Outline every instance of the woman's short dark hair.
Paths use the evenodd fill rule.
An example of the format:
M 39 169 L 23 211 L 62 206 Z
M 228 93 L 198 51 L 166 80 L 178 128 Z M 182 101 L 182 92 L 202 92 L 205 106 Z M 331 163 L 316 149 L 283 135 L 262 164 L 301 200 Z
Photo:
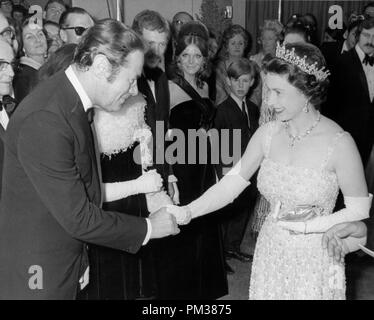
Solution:
M 317 108 L 325 101 L 329 82 L 328 77 L 324 80 L 317 80 L 315 75 L 310 75 L 303 71 L 297 66 L 286 61 L 280 58 L 274 58 L 264 64 L 263 68 L 266 73 L 271 73 L 283 76 L 286 76 L 289 83 L 301 91 L 309 100 L 309 102 Z M 286 44 L 286 49 L 291 51 L 294 47 L 294 53 L 299 57 L 306 57 L 305 60 L 308 65 L 312 65 L 316 62 L 316 68 L 320 69 L 326 66 L 325 58 L 317 47 L 311 44 L 298 42 L 300 43 Z
M 50 56 L 46 62 L 42 66 L 38 71 L 38 80 L 41 81 L 45 80 L 49 78 L 59 71 L 68 68 L 72 64 L 74 56 L 75 50 L 77 46 L 76 44 L 65 44 L 54 52 Z
M 248 39 L 248 34 L 245 30 L 244 28 L 239 25 L 235 24 L 236 25 L 232 25 L 225 29 L 222 38 L 222 44 L 226 49 L 228 46 L 229 40 L 233 38 L 233 37 L 237 35 L 241 35 L 243 37 L 244 41 L 244 47 L 246 48 L 248 44 L 249 38 Z
M 306 42 L 310 42 L 310 30 L 306 27 L 304 23 L 301 19 L 297 19 L 291 24 L 287 26 L 286 27 L 284 31 L 284 37 L 288 34 L 297 34 L 303 37 Z
M 136 50 L 144 52 L 144 45 L 142 40 L 138 34 L 117 20 L 111 19 L 104 19 L 97 22 L 93 27 L 89 28 L 82 38 L 77 47 L 74 57 L 74 63 L 76 63 L 78 67 L 84 69 L 92 65 L 95 57 L 99 54 L 105 55 L 112 66 L 112 76 L 107 80 L 112 82 L 122 66 L 126 64 L 128 54 Z

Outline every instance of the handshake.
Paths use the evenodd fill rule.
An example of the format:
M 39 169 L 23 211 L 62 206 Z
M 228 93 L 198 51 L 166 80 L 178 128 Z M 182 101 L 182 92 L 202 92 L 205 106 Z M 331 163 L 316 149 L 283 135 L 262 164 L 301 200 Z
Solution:
M 170 235 L 177 235 L 180 231 L 177 225 L 185 225 L 189 223 L 192 219 L 192 215 L 191 211 L 188 206 L 182 206 L 168 205 L 158 210 L 151 214 L 150 213 L 149 219 L 152 225 L 151 239 L 157 238 L 161 238 L 166 237 Z

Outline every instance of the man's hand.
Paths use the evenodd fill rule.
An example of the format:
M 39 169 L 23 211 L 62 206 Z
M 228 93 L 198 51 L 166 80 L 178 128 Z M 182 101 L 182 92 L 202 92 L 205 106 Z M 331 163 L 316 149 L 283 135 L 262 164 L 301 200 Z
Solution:
M 322 247 L 328 250 L 329 257 L 333 257 L 336 262 L 344 262 L 344 257 L 349 251 L 346 244 L 344 243 L 345 239 L 349 237 L 358 238 L 362 238 L 366 236 L 367 230 L 365 223 L 361 221 L 357 221 L 353 222 L 341 223 L 332 227 L 324 233 L 322 240 Z
M 171 235 L 175 235 L 179 233 L 180 231 L 177 224 L 175 217 L 171 214 L 167 212 L 166 208 L 162 208 L 160 209 L 149 216 L 149 219 L 151 223 L 152 227 L 152 232 L 150 238 L 151 239 L 158 238 L 162 238 Z

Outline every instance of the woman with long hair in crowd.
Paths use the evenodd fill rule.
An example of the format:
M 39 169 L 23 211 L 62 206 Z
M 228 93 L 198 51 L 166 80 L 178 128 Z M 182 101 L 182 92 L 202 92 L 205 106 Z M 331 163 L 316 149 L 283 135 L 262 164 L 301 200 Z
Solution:
M 22 33 L 23 51 L 24 55 L 20 59 L 20 63 L 13 82 L 15 97 L 18 102 L 22 101 L 23 99 L 31 90 L 36 84 L 38 80 L 38 71 L 47 59 L 47 40 L 43 29 L 39 25 L 34 23 L 30 20 L 26 19 L 22 27 Z
M 210 159 L 211 149 L 207 132 L 213 125 L 213 121 L 216 109 L 209 97 L 208 86 L 202 78 L 208 63 L 208 29 L 199 22 L 191 22 L 182 26 L 177 39 L 175 51 L 175 58 L 171 71 L 169 84 L 170 94 L 170 126 L 174 140 L 174 132 L 183 132 L 185 138 L 183 158 L 173 165 L 174 174 L 177 178 L 181 204 L 184 205 L 198 197 L 216 181 L 214 169 Z M 199 219 L 181 229 L 181 233 L 174 237 L 160 240 L 165 243 L 164 251 L 159 260 L 162 265 L 164 285 L 162 298 L 185 299 L 216 299 L 227 294 L 227 280 L 225 271 L 220 220 L 214 216 Z M 192 129 L 198 131 L 199 139 L 193 140 L 189 133 Z M 202 139 L 206 139 L 207 147 L 200 150 L 199 145 Z M 194 155 L 193 162 L 189 159 Z M 206 160 L 201 163 L 202 158 Z

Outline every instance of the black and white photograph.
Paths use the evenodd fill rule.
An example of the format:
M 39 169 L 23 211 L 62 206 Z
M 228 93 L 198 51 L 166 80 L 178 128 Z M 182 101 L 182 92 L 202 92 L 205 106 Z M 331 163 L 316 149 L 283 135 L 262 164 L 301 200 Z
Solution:
M 236 314 L 234 300 L 374 300 L 374 87 L 374 1 L 286 0 L 0 0 L 0 300 L 115 300 L 136 302 L 136 318 L 219 317 L 229 319 Z

